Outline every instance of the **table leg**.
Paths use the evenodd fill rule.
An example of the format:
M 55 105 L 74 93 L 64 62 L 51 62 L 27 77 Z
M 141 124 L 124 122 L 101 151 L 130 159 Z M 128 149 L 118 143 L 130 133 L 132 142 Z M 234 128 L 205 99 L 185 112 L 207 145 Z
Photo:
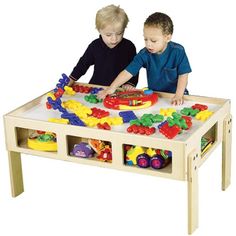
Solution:
M 232 117 L 233 116 L 229 115 L 225 118 L 224 122 L 223 131 L 222 151 L 222 190 L 226 190 L 226 188 L 230 185 L 231 173 L 231 152 L 232 134 Z
M 21 154 L 18 152 L 8 151 L 9 165 L 10 170 L 10 174 L 11 186 L 12 196 L 15 197 L 19 195 L 24 191 L 23 180 L 22 171 L 21 158 Z
M 188 158 L 188 233 L 191 234 L 195 231 L 194 230 L 198 227 L 198 166 L 197 164 L 200 157 L 200 155 L 196 152 L 195 151 L 191 153 Z

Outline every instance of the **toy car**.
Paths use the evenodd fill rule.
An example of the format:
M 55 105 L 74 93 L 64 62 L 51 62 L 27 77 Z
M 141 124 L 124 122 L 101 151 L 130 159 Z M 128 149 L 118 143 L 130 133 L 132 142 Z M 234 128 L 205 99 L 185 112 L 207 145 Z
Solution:
M 143 147 L 139 146 L 133 146 L 127 145 L 127 148 L 125 145 L 125 163 L 128 165 L 136 165 L 140 167 L 141 168 L 146 168 L 150 167 L 153 169 L 159 169 L 163 168 L 168 165 L 171 161 L 172 155 L 171 151 L 156 149 L 149 148 L 147 149 Z

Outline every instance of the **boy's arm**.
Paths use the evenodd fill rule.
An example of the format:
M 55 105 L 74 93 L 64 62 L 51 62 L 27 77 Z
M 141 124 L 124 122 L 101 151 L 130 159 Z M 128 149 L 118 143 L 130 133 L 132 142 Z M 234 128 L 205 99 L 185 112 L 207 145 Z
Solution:
M 123 71 L 119 73 L 119 74 L 109 87 L 103 90 L 98 93 L 98 98 L 102 99 L 106 97 L 106 95 L 114 93 L 117 88 L 128 81 L 133 75 L 128 72 L 129 71 L 124 70 Z
M 139 73 L 137 75 L 133 76 L 132 77 L 125 85 L 129 85 L 133 87 L 134 89 L 136 87 L 138 83 L 138 79 Z
M 136 88 L 136 86 L 138 82 L 138 78 L 139 74 L 136 74 L 138 75 L 132 77 L 129 81 L 122 85 L 122 88 L 129 91 L 131 90 L 135 90 Z
M 124 57 L 124 61 L 126 65 L 126 66 L 130 64 L 134 59 L 134 58 L 137 54 L 136 48 L 134 44 L 131 42 L 130 42 L 125 51 Z M 135 88 L 136 87 L 138 83 L 138 79 L 139 73 L 135 74 L 137 75 L 132 76 L 132 78 L 123 85 L 122 88 L 124 87 L 124 86 L 128 88 L 132 86 L 134 90 Z
M 182 74 L 184 75 L 179 75 L 177 86 L 176 92 L 174 96 L 171 100 L 171 103 L 174 105 L 182 105 L 184 101 L 183 94 L 184 96 L 184 92 L 187 85 L 188 79 L 188 74 Z
M 70 82 L 69 86 L 73 86 L 71 85 L 76 81 L 82 76 L 86 73 L 90 66 L 94 64 L 94 55 L 93 57 L 94 50 L 94 46 L 93 41 L 87 48 L 84 53 L 80 58 L 76 65 L 73 69 L 69 77 L 70 77 Z

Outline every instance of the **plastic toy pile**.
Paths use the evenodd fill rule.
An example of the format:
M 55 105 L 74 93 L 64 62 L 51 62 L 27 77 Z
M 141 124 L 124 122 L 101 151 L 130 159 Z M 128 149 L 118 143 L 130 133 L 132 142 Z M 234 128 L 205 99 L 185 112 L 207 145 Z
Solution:
M 35 150 L 44 151 L 57 151 L 57 145 L 56 134 L 55 134 L 51 132 L 48 132 L 36 130 L 30 134 L 28 139 L 27 142 L 28 147 Z
M 61 114 L 61 119 L 54 118 L 50 118 L 49 121 L 80 126 L 86 126 L 93 127 L 95 126 L 100 129 L 111 130 L 111 125 L 120 125 L 124 123 L 128 123 L 131 125 L 127 128 L 127 132 L 136 134 L 147 135 L 152 135 L 158 130 L 162 134 L 169 139 L 172 139 L 182 132 L 191 128 L 193 116 L 198 120 L 203 121 L 207 120 L 214 112 L 209 111 L 207 106 L 203 104 L 195 104 L 191 107 L 185 107 L 179 113 L 173 108 L 161 108 L 159 114 L 145 114 L 138 118 L 134 112 L 130 110 L 119 112 L 119 117 L 110 117 L 109 111 L 96 108 L 97 107 L 90 108 L 74 100 L 70 100 L 62 102 L 61 99 L 64 93 L 72 96 L 77 92 L 79 92 L 87 94 L 84 98 L 86 102 L 93 103 L 101 102 L 101 100 L 97 99 L 96 94 L 103 88 L 97 88 L 74 84 L 72 88 L 67 86 L 70 80 L 64 73 L 52 93 L 48 94 L 46 105 L 48 109 L 58 110 Z M 108 105 L 108 101 L 117 104 L 117 102 L 124 102 L 129 104 L 129 99 L 134 99 L 134 92 L 123 92 L 116 96 L 111 95 L 104 105 Z M 146 102 L 151 102 L 144 99 L 150 99 L 149 96 L 153 96 L 156 94 L 152 93 L 141 98 Z M 150 97 L 153 98 L 151 105 L 157 101 L 157 97 Z M 119 109 L 120 105 L 116 107 L 111 106 L 112 109 Z M 156 123 L 161 123 L 156 127 L 152 126 Z M 136 93 L 139 91 L 140 93 L 144 91 L 137 90 Z M 129 109 L 128 105 L 124 106 Z

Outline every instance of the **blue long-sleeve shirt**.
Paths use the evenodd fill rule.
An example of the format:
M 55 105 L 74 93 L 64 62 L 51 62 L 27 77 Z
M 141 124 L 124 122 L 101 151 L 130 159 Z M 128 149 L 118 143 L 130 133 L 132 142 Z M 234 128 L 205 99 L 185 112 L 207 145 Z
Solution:
M 137 74 L 142 67 L 146 68 L 148 87 L 153 90 L 165 92 L 175 93 L 176 91 L 178 80 L 178 76 L 191 72 L 191 68 L 186 54 L 183 46 L 179 44 L 173 42 L 169 42 L 164 52 L 160 54 L 150 53 L 145 47 L 135 56 L 133 61 L 126 67 L 126 70 L 133 75 L 133 76 Z M 187 89 L 184 93 L 188 93 Z
M 94 71 L 92 77 L 89 82 L 90 84 L 94 84 L 106 86 L 109 86 L 121 71 L 125 69 L 127 65 L 131 62 L 136 54 L 136 48 L 132 42 L 124 38 L 122 40 L 116 47 L 110 48 L 105 44 L 100 36 L 99 38 L 95 40 L 89 45 L 84 54 L 79 60 L 77 64 L 74 68 L 70 76 L 73 80 L 77 80 L 86 73 L 90 66 L 94 65 Z M 129 82 L 131 85 L 136 86 L 138 82 L 138 74 L 136 74 Z

